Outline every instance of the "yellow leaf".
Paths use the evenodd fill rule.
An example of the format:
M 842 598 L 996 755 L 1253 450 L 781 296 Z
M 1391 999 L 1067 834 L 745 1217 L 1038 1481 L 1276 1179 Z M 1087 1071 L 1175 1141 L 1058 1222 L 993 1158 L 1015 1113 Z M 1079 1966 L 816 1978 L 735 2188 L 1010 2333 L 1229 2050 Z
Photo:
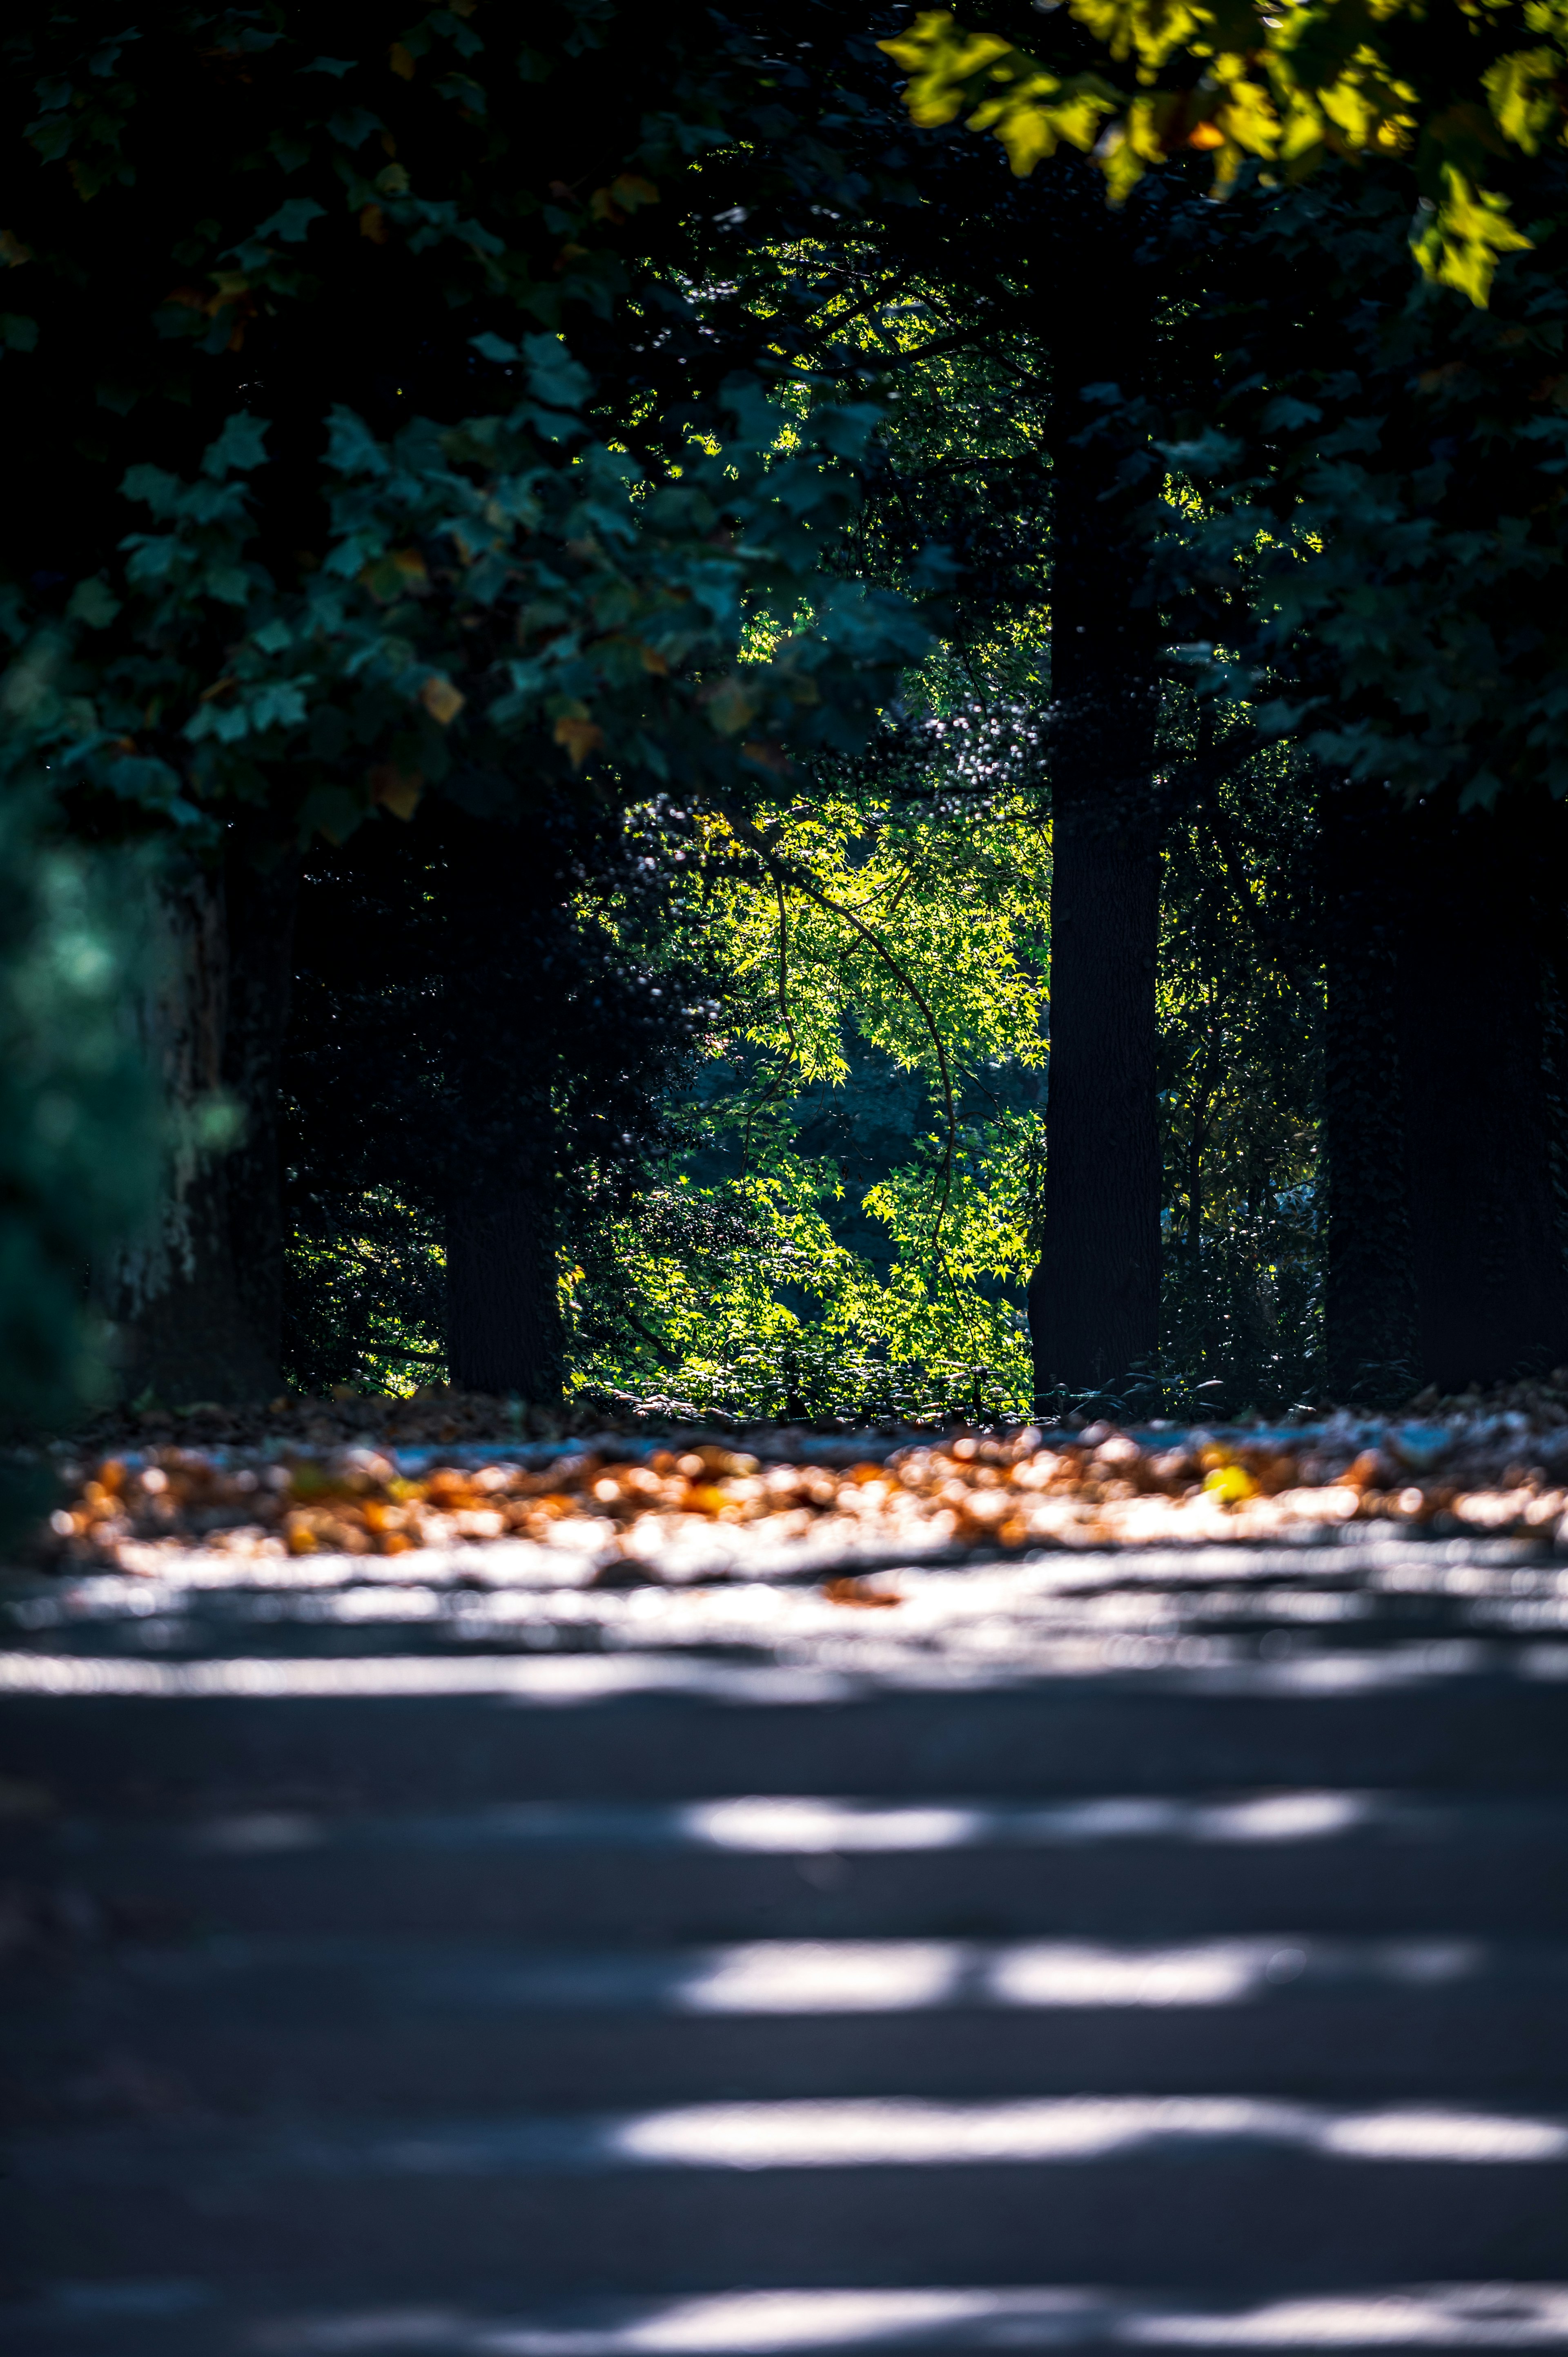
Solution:
M 1257 1486 L 1244 1468 L 1235 1463 L 1211 1471 L 1206 1478 L 1203 1486 L 1205 1493 L 1225 1506 L 1234 1504 L 1258 1494 Z
M 27 246 L 10 230 L 0 231 L 0 257 L 11 267 L 19 266 L 33 258 L 32 250 Z
M 381 207 L 374 205 L 368 205 L 360 211 L 359 221 L 361 235 L 379 245 L 387 242 L 388 231 L 384 214 Z
M 414 72 L 414 59 L 402 41 L 392 44 L 389 53 L 389 64 L 392 70 L 401 78 L 411 81 Z
M 1466 294 L 1478 307 L 1485 307 L 1498 259 L 1506 252 L 1530 249 L 1531 242 L 1507 219 L 1507 199 L 1492 191 L 1477 188 L 1452 165 L 1443 166 L 1444 196 L 1439 207 L 1421 216 L 1423 224 L 1412 237 L 1412 246 L 1426 275 Z
M 425 682 L 420 693 L 420 700 L 428 713 L 443 726 L 448 726 L 463 708 L 467 699 L 444 674 L 433 674 Z
M 1557 64 L 1551 48 L 1515 52 L 1496 61 L 1481 78 L 1495 118 L 1505 135 L 1530 154 L 1534 156 L 1561 110 L 1556 97 Z
M 611 183 L 609 192 L 615 202 L 627 211 L 635 210 L 638 207 L 659 203 L 660 195 L 656 185 L 641 175 L 628 173 L 620 175 Z
M 599 749 L 604 742 L 604 729 L 585 716 L 564 716 L 555 722 L 553 740 L 567 749 L 574 770 L 579 770 L 589 754 Z
M 1010 53 L 1011 44 L 998 35 L 964 33 L 948 10 L 930 10 L 918 14 L 907 35 L 877 44 L 898 64 L 908 69 L 910 78 L 904 92 L 904 102 L 917 125 L 933 127 L 951 121 L 971 95 L 970 85 L 986 67 Z

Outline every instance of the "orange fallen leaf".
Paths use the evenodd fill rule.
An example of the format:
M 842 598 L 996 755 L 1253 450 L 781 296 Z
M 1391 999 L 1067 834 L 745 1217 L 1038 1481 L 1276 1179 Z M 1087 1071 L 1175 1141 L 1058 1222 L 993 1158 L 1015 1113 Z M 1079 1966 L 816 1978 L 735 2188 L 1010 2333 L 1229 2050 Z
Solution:
M 824 1583 L 822 1593 L 828 1601 L 854 1609 L 891 1609 L 900 1601 L 897 1594 L 879 1591 L 871 1587 L 861 1578 L 852 1576 L 839 1576 Z

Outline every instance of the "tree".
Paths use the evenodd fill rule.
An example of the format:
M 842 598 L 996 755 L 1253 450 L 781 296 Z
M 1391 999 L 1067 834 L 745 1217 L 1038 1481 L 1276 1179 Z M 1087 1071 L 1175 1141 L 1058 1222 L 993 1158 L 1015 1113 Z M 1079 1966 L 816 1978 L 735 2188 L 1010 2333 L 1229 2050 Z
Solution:
M 13 425 L 33 457 L 12 519 L 14 711 L 81 830 L 172 829 L 191 856 L 167 868 L 164 1046 L 189 1129 L 215 1084 L 240 1093 L 250 1171 L 173 1158 L 163 1222 L 203 1238 L 185 1277 L 154 1254 L 133 1298 L 143 1375 L 196 1389 L 255 1390 L 276 1360 L 268 1109 L 286 1002 L 274 974 L 294 846 L 412 807 L 426 789 L 487 797 L 497 827 L 516 825 L 532 791 L 643 792 L 680 765 L 755 795 L 789 741 L 851 742 L 918 637 L 888 600 L 815 588 L 819 556 L 844 519 L 869 417 L 837 406 L 816 425 L 771 403 L 756 322 L 724 336 L 680 287 L 680 209 L 659 188 L 714 140 L 736 74 L 714 30 L 615 20 L 619 49 L 605 72 L 607 19 L 569 0 L 522 35 L 467 4 L 421 15 L 388 48 L 347 10 L 177 10 L 134 34 L 104 12 L 39 5 L 8 40 L 10 119 L 1 144 L 6 257 L 34 299 L 6 317 Z M 259 1283 L 242 1274 L 237 1224 L 261 1220 Z M 743 627 L 772 651 L 741 668 Z M 267 891 L 235 864 L 242 837 Z M 671 104 L 646 115 L 655 83 Z
M 1141 458 L 1093 402 L 1093 389 L 1110 387 L 1130 403 L 1145 393 L 1155 361 L 1156 288 L 1134 220 L 1117 219 L 1075 187 L 1066 207 L 1071 223 L 1052 286 L 1053 453 L 1051 624 L 1052 673 L 1051 1094 L 1042 1255 L 1029 1292 L 1037 1390 L 1084 1393 L 1117 1386 L 1132 1370 L 1151 1365 L 1160 1343 L 1160 1163 L 1155 1096 L 1160 813 L 1153 780 L 1160 697 L 1158 609 L 1140 594 L 1148 570 Z
M 306 1386 L 418 1372 L 436 1361 L 456 1382 L 543 1401 L 561 1393 L 563 1348 L 560 1271 L 593 1255 L 668 1135 L 663 1096 L 712 1014 L 702 972 L 671 951 L 670 898 L 683 870 L 686 814 L 664 801 L 642 822 L 564 794 L 475 851 L 476 819 L 446 798 L 431 798 L 407 828 L 364 830 L 340 849 L 323 845 L 306 864 L 297 951 L 297 1007 L 285 1077 L 289 1207 L 295 1241 L 288 1340 L 291 1372 Z M 501 1338 L 514 1360 L 489 1379 L 493 1304 L 510 1297 L 495 1275 L 499 1254 L 462 1227 L 491 1206 L 512 1228 L 534 1314 Z M 509 1378 L 521 1350 L 540 1353 L 526 1388 Z
M 1084 117 L 1067 114 L 1070 83 L 989 35 L 966 47 L 947 18 L 927 17 L 894 55 L 918 70 L 908 98 L 922 120 L 947 120 L 992 81 L 972 128 L 995 127 L 1025 172 L 1060 137 L 1117 119 L 1107 142 L 1113 197 L 1182 143 L 1270 156 L 1289 152 L 1299 188 L 1244 191 L 1202 231 L 1200 332 L 1220 355 L 1218 381 L 1194 420 L 1151 420 L 1153 437 L 1192 490 L 1171 539 L 1206 555 L 1167 573 L 1167 597 L 1204 585 L 1244 659 L 1209 682 L 1298 738 L 1321 767 L 1331 979 L 1325 1088 L 1330 1119 L 1329 1369 L 1342 1394 L 1396 1385 L 1412 1372 L 1448 1386 L 1553 1363 L 1568 1345 L 1552 1083 L 1555 1002 L 1553 892 L 1561 827 L 1530 800 L 1563 793 L 1557 711 L 1563 662 L 1545 585 L 1562 566 L 1553 359 L 1561 340 L 1562 167 L 1535 154 L 1561 116 L 1557 92 L 1537 85 L 1551 48 L 1519 52 L 1520 12 L 1415 22 L 1392 11 L 1356 63 L 1340 42 L 1351 12 L 1321 7 L 1262 27 L 1254 60 L 1216 52 L 1215 19 L 1169 16 L 1144 24 L 1085 5 L 1075 14 L 1152 80 L 1173 57 L 1196 69 L 1185 96 L 1105 94 Z M 1528 238 L 1470 176 L 1479 139 L 1498 151 L 1509 188 L 1530 210 Z M 1463 1094 L 1431 1011 L 1454 983 L 1463 965 Z M 1434 285 L 1412 288 L 1401 221 L 1412 173 L 1429 200 L 1416 250 Z M 1258 61 L 1290 107 L 1243 114 Z M 1372 87 L 1397 54 L 1407 120 Z M 1413 823 L 1390 826 L 1381 805 L 1390 789 L 1421 809 Z M 1402 874 L 1379 895 L 1363 872 L 1372 848 Z M 1474 818 L 1507 788 L 1522 807 Z M 1334 152 L 1361 159 L 1359 173 L 1324 167 Z M 1348 70 L 1368 103 L 1347 113 Z
M 839 367 L 877 365 L 892 397 L 921 362 L 928 335 L 878 338 L 862 353 L 845 352 L 844 323 L 917 296 L 928 306 L 929 344 L 997 355 L 1015 398 L 1047 405 L 1049 489 L 1032 519 L 1045 565 L 1056 567 L 1050 770 L 1060 839 L 1053 872 L 1052 1144 L 1043 1273 L 1033 1292 L 1039 1387 L 1088 1391 L 1152 1360 L 1158 1342 L 1159 1151 L 1154 1100 L 1157 901 L 1155 733 L 1159 704 L 1156 615 L 1143 598 L 1150 546 L 1140 519 L 1154 455 L 1085 391 L 1122 383 L 1133 408 L 1158 350 L 1159 272 L 1148 268 L 1148 208 L 1108 217 L 1089 173 L 1035 193 L 1009 187 L 998 158 L 899 124 L 881 58 L 824 6 L 775 56 L 781 99 L 797 123 L 832 116 L 839 146 L 841 245 L 819 266 L 821 339 L 832 339 Z M 801 188 L 778 166 L 773 191 L 748 160 L 746 189 L 764 188 L 748 223 L 775 275 L 819 233 L 810 210 L 827 189 Z M 768 299 L 767 260 L 740 283 Z
M 1563 315 L 1561 166 L 1536 167 L 1538 244 L 1500 268 L 1488 310 L 1411 284 L 1396 188 L 1333 175 L 1217 227 L 1230 247 L 1228 307 L 1207 324 L 1222 362 L 1214 430 L 1164 445 L 1195 490 L 1174 547 L 1182 590 L 1218 601 L 1192 635 L 1222 637 L 1236 659 L 1210 671 L 1216 691 L 1251 700 L 1262 726 L 1294 738 L 1319 772 L 1328 960 L 1329 1373 L 1340 1396 L 1396 1389 L 1413 1376 L 1451 1388 L 1561 1363 L 1568 1342 L 1561 1214 L 1556 1023 L 1565 837 L 1559 716 L 1563 655 L 1556 584 L 1566 558 L 1558 488 L 1566 425 L 1554 399 Z

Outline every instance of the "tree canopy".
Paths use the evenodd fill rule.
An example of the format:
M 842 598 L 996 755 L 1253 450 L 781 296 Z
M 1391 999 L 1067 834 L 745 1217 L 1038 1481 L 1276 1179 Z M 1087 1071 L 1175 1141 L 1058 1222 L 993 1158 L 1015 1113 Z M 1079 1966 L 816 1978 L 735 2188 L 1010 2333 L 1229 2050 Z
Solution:
M 1217 192 L 1223 193 L 1249 161 L 1265 167 L 1264 180 L 1301 181 L 1331 158 L 1407 165 L 1417 209 L 1410 240 L 1424 273 L 1484 305 L 1501 255 L 1530 247 L 1534 231 L 1514 219 L 1509 160 L 1563 145 L 1568 13 L 1556 0 L 1305 0 L 1280 8 L 1249 0 L 1068 0 L 1065 17 L 1091 42 L 1050 40 L 1017 47 L 1002 32 L 965 28 L 949 10 L 922 11 L 907 32 L 881 44 L 910 73 L 907 100 L 917 123 L 940 125 L 966 110 L 969 127 L 994 134 L 1015 173 L 1028 174 L 1063 142 L 1093 154 L 1117 202 L 1153 167 L 1187 152 L 1210 157 Z
M 138 924 L 101 934 L 135 1019 L 102 1068 L 128 1138 L 125 1193 L 76 1189 L 93 1311 L 132 1396 L 452 1375 L 537 1401 L 663 1399 L 729 1413 L 1283 1405 L 1558 1351 L 1558 1211 L 1562 743 L 1563 148 L 1551 10 L 1068 8 L 871 23 L 842 0 L 661 18 L 562 0 L 518 23 L 478 0 L 371 33 L 349 12 L 177 10 L 145 27 L 40 4 L 10 33 L 0 167 L 10 303 L 3 361 L 24 469 L 5 559 L 4 786 L 37 913 L 122 858 Z M 1444 931 L 1463 947 L 1469 1034 L 1522 1043 L 1474 1063 L 1452 1125 L 1426 1028 Z M 161 1157 L 156 1251 L 131 1243 L 131 1174 Z M 1456 1283 L 1469 1208 L 1488 1237 L 1479 1293 Z M 136 1062 L 157 1069 L 166 1117 L 149 1125 Z

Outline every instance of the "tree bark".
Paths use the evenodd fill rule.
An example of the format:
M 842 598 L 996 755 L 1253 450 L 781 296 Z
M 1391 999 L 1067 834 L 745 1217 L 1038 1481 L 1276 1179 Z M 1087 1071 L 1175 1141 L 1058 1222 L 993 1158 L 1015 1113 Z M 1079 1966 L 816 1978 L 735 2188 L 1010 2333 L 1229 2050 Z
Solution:
M 1334 780 L 1321 801 L 1327 960 L 1324 1105 L 1328 1211 L 1325 1312 L 1327 1384 L 1337 1401 L 1391 1401 L 1427 1383 L 1448 1392 L 1542 1372 L 1568 1359 L 1568 1281 L 1550 1025 L 1552 920 L 1563 872 L 1563 813 L 1521 801 L 1461 815 L 1447 800 L 1407 813 L 1393 808 L 1382 789 Z
M 1410 910 L 1401 951 L 1398 1025 L 1406 1111 L 1406 1160 L 1416 1302 L 1416 1356 L 1422 1378 L 1447 1391 L 1544 1372 L 1568 1358 L 1568 1292 L 1556 1185 L 1546 1042 L 1546 910 L 1541 888 L 1555 871 L 1563 813 L 1521 801 L 1456 816 L 1444 808 L 1422 809 L 1403 821 L 1411 874 Z
M 549 1404 L 561 1399 L 564 1377 L 564 1337 L 558 1299 L 555 1242 L 549 1193 L 544 1188 L 502 1183 L 456 1192 L 446 1222 L 447 1352 L 450 1379 L 462 1388 L 518 1396 L 531 1403 Z
M 1161 1170 L 1157 1125 L 1155 978 L 1159 882 L 1152 778 L 1159 695 L 1156 612 L 1133 603 L 1146 569 L 1146 553 L 1129 513 L 1148 493 L 1117 484 L 1123 455 L 1113 436 L 1084 445 L 1078 438 L 1101 413 L 1081 397 L 1084 385 L 1114 382 L 1128 398 L 1139 389 L 1151 338 L 1151 304 L 1123 219 L 1099 215 L 1085 231 L 1079 298 L 1060 302 L 1073 339 L 1058 349 L 1053 461 L 1051 1026 L 1045 1221 L 1041 1260 L 1028 1293 L 1036 1392 L 1105 1390 L 1153 1358 L 1159 1337 Z
M 113 1325 L 120 1386 L 131 1398 L 148 1393 L 171 1405 L 263 1399 L 278 1389 L 282 1256 L 276 1096 L 287 1009 L 295 866 L 286 857 L 266 872 L 253 866 L 251 846 L 236 835 L 220 866 L 168 870 L 156 886 L 150 915 L 147 976 L 135 1014 L 146 1052 L 161 1084 L 168 1133 L 159 1206 L 151 1226 L 103 1270 L 98 1288 Z

